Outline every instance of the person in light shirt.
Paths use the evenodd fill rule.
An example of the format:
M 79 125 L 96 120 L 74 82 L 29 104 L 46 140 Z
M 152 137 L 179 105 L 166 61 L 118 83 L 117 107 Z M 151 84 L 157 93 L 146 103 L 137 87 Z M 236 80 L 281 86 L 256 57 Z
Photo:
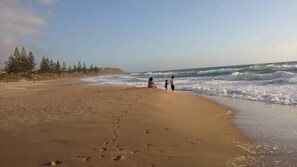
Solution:
M 172 76 L 170 80 L 170 83 L 172 92 L 174 92 L 175 88 L 175 76 Z

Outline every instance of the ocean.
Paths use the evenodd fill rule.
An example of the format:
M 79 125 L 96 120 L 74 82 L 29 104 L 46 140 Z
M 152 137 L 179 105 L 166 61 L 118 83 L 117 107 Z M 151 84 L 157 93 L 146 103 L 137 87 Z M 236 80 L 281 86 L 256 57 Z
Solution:
M 104 76 L 86 79 L 85 81 L 89 81 L 93 84 L 109 84 L 121 86 L 126 86 L 145 87 L 149 77 L 153 77 L 155 82 L 159 88 L 164 88 L 165 79 L 169 79 L 173 74 L 176 78 L 176 87 L 177 91 L 189 92 L 194 94 L 227 97 L 238 99 L 248 100 L 287 105 L 297 106 L 297 62 L 283 62 L 281 63 L 276 63 L 258 64 L 233 66 L 215 67 L 203 68 L 187 69 L 163 71 L 157 71 L 133 73 L 129 73 L 121 75 Z
M 254 142 L 248 145 L 242 145 L 233 141 L 237 146 L 255 155 L 253 156 L 235 158 L 229 166 L 241 166 L 248 160 L 251 166 L 297 166 L 297 108 L 297 61 L 293 62 L 286 62 L 230 66 L 202 68 L 144 72 L 130 73 L 119 75 L 102 76 L 83 79 L 84 84 L 95 85 L 111 85 L 133 87 L 146 87 L 149 77 L 153 77 L 154 81 L 158 88 L 164 89 L 165 79 L 169 80 L 173 74 L 176 78 L 176 91 L 194 94 L 201 95 L 223 105 L 227 106 L 236 111 L 233 121 L 240 131 L 241 131 Z

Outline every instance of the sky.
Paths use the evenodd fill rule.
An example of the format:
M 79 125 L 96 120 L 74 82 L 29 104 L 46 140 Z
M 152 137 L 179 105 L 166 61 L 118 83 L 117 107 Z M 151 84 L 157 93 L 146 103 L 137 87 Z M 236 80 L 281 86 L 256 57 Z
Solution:
M 20 48 L 24 46 L 27 51 L 32 51 L 38 61 L 44 56 L 54 60 L 65 61 L 67 65 L 72 65 L 79 61 L 84 62 L 88 66 L 93 64 L 99 67 L 118 67 L 127 72 L 150 71 L 219 66 L 286 61 L 297 61 L 297 0 L 291 0 L 98 0 L 94 1 L 76 0 L 0 0 L 0 62 L 2 66 L 9 56 L 13 53 L 16 46 Z

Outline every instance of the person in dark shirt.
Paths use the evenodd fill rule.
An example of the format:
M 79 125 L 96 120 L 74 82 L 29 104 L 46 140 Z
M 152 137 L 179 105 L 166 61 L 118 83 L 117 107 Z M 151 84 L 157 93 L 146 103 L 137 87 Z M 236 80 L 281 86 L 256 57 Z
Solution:
M 150 77 L 148 81 L 148 88 L 157 88 L 153 81 L 153 77 Z
M 168 84 L 169 84 L 167 79 L 166 81 L 165 79 L 165 89 L 168 90 Z

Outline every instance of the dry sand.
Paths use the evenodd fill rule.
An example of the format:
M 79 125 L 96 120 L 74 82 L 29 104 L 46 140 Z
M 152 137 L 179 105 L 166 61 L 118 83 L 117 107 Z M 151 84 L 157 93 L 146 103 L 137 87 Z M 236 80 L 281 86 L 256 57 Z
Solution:
M 59 81 L 11 83 L 0 85 L 0 166 L 7 167 L 48 166 L 52 165 L 63 166 L 121 166 L 128 167 L 179 166 L 183 167 L 202 166 L 226 166 L 227 162 L 237 157 L 249 154 L 238 147 L 232 142 L 245 143 L 249 142 L 231 123 L 232 114 L 229 109 L 198 96 L 170 92 L 162 90 L 143 88 L 128 88 L 93 86 L 84 86 L 76 84 L 70 80 L 63 80 Z

